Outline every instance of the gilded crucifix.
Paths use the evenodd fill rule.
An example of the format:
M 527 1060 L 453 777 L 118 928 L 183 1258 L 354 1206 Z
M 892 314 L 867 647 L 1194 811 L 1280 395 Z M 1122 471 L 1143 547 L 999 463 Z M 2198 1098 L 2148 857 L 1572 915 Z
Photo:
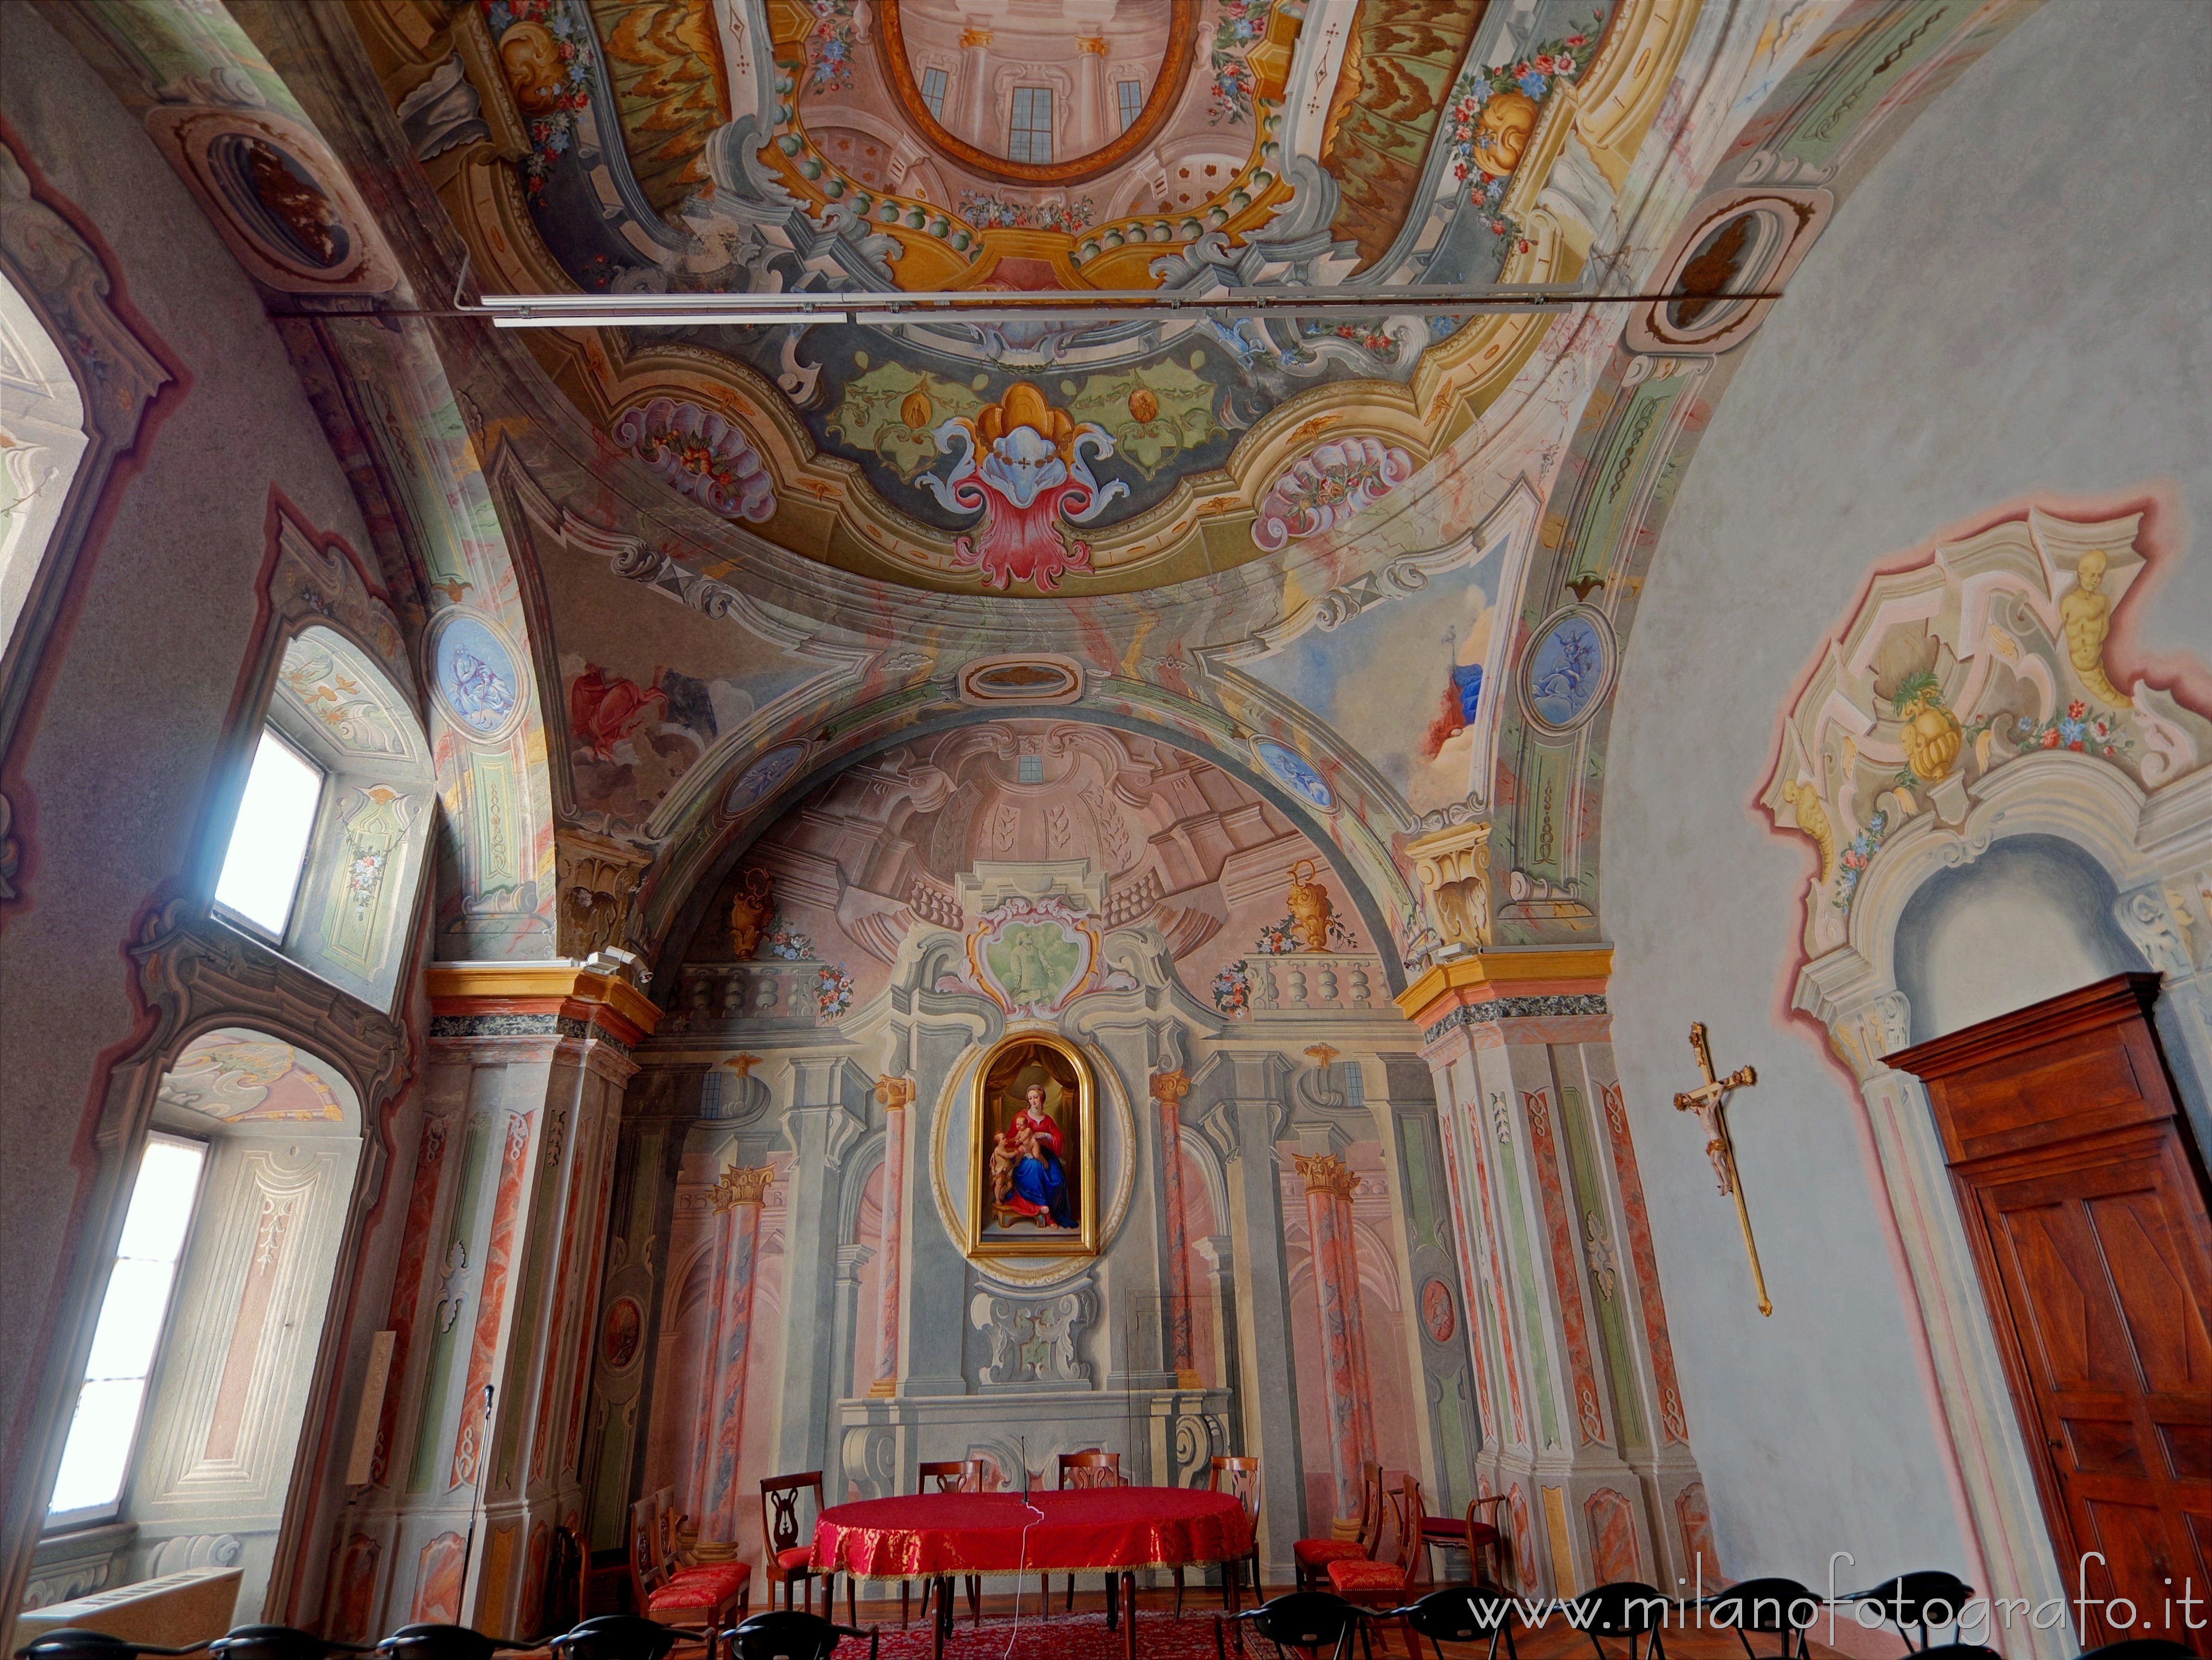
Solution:
M 1724 1078 L 1717 1075 L 1711 1056 L 1705 1027 L 1699 1022 L 1691 1026 L 1690 1041 L 1705 1081 L 1699 1088 L 1674 1096 L 1676 1110 L 1697 1112 L 1708 1134 L 1705 1151 L 1717 1178 L 1720 1192 L 1734 1197 L 1763 1316 L 1771 1316 L 1772 1305 L 1768 1296 L 1724 1116 L 1729 1098 L 1735 1090 L 1756 1085 L 1755 1069 L 1747 1065 Z

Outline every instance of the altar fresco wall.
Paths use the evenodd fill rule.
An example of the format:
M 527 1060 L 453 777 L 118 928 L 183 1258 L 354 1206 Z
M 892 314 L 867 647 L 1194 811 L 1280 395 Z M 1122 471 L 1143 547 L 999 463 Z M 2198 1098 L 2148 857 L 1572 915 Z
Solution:
M 1846 203 L 1753 344 L 1704 438 L 1663 533 L 1619 689 L 1604 836 L 1615 1047 L 1639 1146 L 1654 1240 L 1682 1341 L 1676 1351 L 1723 1560 L 1735 1576 L 1778 1572 L 1820 1584 L 1832 1550 L 1856 1554 L 1838 1576 L 1859 1585 L 1906 1568 L 1945 1566 L 1986 1588 L 1994 1541 L 1978 1537 L 1929 1352 L 1947 1334 L 1924 1330 L 1856 1081 L 1812 1014 L 1793 1012 L 1811 886 L 1825 857 L 1802 815 L 1766 797 L 1786 717 L 1855 614 L 1875 571 L 1927 567 L 1934 547 L 2039 509 L 2099 524 L 2142 513 L 2134 546 L 2153 559 L 2115 619 L 2104 663 L 2124 687 L 2142 677 L 2203 711 L 2212 600 L 2203 538 L 2212 512 L 2212 301 L 2202 280 L 2212 244 L 2196 201 L 2212 126 L 2202 11 L 2187 3 L 2048 6 L 1967 71 Z M 2201 933 L 2153 963 L 2092 916 L 2083 940 L 2033 927 L 2053 915 L 2049 894 L 2026 882 L 2015 908 L 1983 885 L 1979 934 L 2012 946 L 1978 983 L 1912 999 L 1911 1041 L 2126 967 L 2166 968 L 2173 1001 Z M 1708 1024 L 1717 1067 L 1756 1066 L 1730 1122 L 1775 1313 L 1759 1316 L 1733 1207 L 1715 1192 L 1697 1127 L 1668 1104 L 1698 1078 L 1684 1035 L 1693 1019 Z M 2202 835 L 2203 792 L 2162 830 L 2178 843 Z M 1836 831 L 1836 871 L 1855 882 L 1850 832 Z M 2114 715 L 2135 737 L 2129 776 L 2145 787 L 2138 727 Z M 2070 799 L 2086 817 L 2104 796 L 2084 787 Z M 1835 915 L 1834 873 L 1816 903 Z M 2130 142 L 2109 143 L 2122 110 Z M 2190 1049 L 2167 1037 L 2185 1074 Z
M 1432 1088 L 1335 869 L 1289 823 L 1222 771 L 1138 736 L 1029 717 L 954 729 L 854 770 L 801 800 L 731 866 L 680 964 L 669 1018 L 636 1055 L 622 1155 L 631 1168 L 678 1146 L 656 1237 L 613 1242 L 636 1316 L 649 1322 L 650 1369 L 639 1384 L 604 1365 L 584 1462 L 595 1469 L 594 1544 L 613 1545 L 629 1501 L 666 1487 L 702 1534 L 758 1558 L 760 1477 L 821 1466 L 830 1499 L 912 1490 L 916 1461 L 982 1456 L 1015 1482 L 1022 1462 L 1049 1485 L 1060 1451 L 1116 1450 L 1132 1481 L 1204 1484 L 1212 1452 L 1257 1451 L 1266 1462 L 1262 1558 L 1286 1578 L 1290 1543 L 1354 1509 L 1359 1459 L 1420 1475 L 1435 1509 L 1465 1507 L 1477 1430 L 1453 1323 L 1457 1270 L 1430 1245 L 1417 1286 L 1402 1172 L 1407 1137 L 1435 1136 Z M 958 1236 L 969 1072 L 981 1049 L 1010 1031 L 1055 1031 L 1078 1043 L 1103 1075 L 1097 1150 L 1101 1254 L 1045 1283 L 1030 1259 L 971 1264 Z M 1058 893 L 1099 937 L 1094 968 L 1049 1010 L 1009 1016 L 977 931 L 991 915 Z M 1360 1340 L 1330 1376 L 1320 1290 L 1334 1307 L 1353 1276 Z M 736 1449 L 734 1491 L 701 1457 L 702 1438 L 727 1432 Z M 747 1331 L 734 1426 L 726 1420 L 732 1318 Z M 1352 1245 L 1316 1264 L 1316 1203 Z M 733 1239 L 753 1266 L 734 1303 L 724 1266 Z M 1424 1294 L 1439 1337 L 1421 1335 L 1413 1310 Z M 888 1250 L 886 1210 L 904 1219 Z

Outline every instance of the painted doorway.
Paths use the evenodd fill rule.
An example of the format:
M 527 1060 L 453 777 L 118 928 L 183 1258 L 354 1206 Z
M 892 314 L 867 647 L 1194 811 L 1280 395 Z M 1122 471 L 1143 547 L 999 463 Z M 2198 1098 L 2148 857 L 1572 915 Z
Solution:
M 1889 1065 L 1922 1078 L 1928 1092 L 2049 1524 L 2069 1583 L 2084 1588 L 2077 1614 L 2084 1645 L 2162 1635 L 2212 1656 L 2212 1630 L 2185 1619 L 2185 1584 L 2201 1609 L 2212 1586 L 2212 1232 L 2204 1163 L 2178 1111 L 2173 1085 L 2149 1019 L 2159 976 L 2124 973 L 1890 1055 Z

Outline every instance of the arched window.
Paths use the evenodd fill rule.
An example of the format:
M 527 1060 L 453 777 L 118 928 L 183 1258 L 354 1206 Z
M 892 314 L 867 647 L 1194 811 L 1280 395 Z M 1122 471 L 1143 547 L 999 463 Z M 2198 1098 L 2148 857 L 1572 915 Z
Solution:
M 435 794 L 429 748 L 414 709 L 365 650 L 329 628 L 305 628 L 286 643 L 215 887 L 216 914 L 368 1002 L 389 1008 L 409 935 Z
M 128 1533 L 108 1537 L 102 1548 L 129 1555 L 146 1578 L 185 1566 L 240 1567 L 240 1618 L 258 1609 L 295 1459 L 363 1144 L 357 1096 L 337 1067 L 296 1045 L 248 1028 L 220 1027 L 191 1040 L 161 1082 L 46 1520 L 50 1532 L 110 1521 Z
M 11 648 L 24 605 L 88 443 L 82 398 L 62 352 L 5 272 L 0 271 L 0 648 Z

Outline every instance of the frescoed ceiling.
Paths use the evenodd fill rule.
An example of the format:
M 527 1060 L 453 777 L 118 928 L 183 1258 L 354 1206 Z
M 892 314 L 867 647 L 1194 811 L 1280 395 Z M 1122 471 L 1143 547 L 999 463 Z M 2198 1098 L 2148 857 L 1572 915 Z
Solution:
M 1543 100 L 1575 86 L 1661 88 L 1661 66 L 1632 31 L 1606 47 L 1613 0 L 1544 0 L 1533 9 L 1443 0 L 1386 5 L 1271 0 L 478 0 L 428 46 L 387 39 L 379 67 L 421 154 L 481 129 L 489 140 L 444 170 L 441 196 L 471 246 L 480 285 L 491 293 L 1182 293 L 1292 287 L 1393 289 L 1363 316 L 1087 319 L 1073 310 L 1003 321 L 532 331 L 538 359 L 592 423 L 732 529 L 856 573 L 955 592 L 1095 593 L 1148 588 L 1248 562 L 1382 498 L 1500 396 L 1537 344 L 1528 319 L 1425 311 L 1481 284 L 1571 280 L 1581 250 L 1528 229 L 1510 195 Z M 405 8 L 362 8 L 388 36 Z
M 665 966 L 769 825 L 853 769 L 895 769 L 976 722 L 1040 717 L 1109 727 L 1214 767 L 1327 856 L 1395 990 L 1440 944 L 1411 843 L 1487 824 L 1491 946 L 1583 945 L 1602 938 L 1596 862 L 1612 692 L 1659 526 L 1735 362 L 1836 209 L 1906 124 L 2036 2 L 1576 0 L 348 0 L 343 8 L 244 8 L 207 63 L 93 4 L 67 8 L 69 27 L 158 131 L 253 130 L 310 165 L 319 206 L 264 168 L 194 184 L 267 290 L 419 634 L 446 607 L 495 614 L 544 722 L 517 730 L 523 849 L 459 861 L 441 953 L 549 951 L 550 867 L 626 872 L 607 898 L 631 947 Z M 419 301 L 488 294 L 1066 296 L 1006 320 L 494 329 Z M 1372 316 L 1301 320 L 1186 301 L 1372 288 Z M 1581 297 L 1497 313 L 1447 313 L 1450 298 L 1498 284 L 1581 284 Z M 1085 296 L 1134 292 L 1131 316 L 1087 317 Z M 510 765 L 456 746 L 477 790 Z M 374 316 L 307 317 L 301 295 Z M 477 795 L 447 797 L 467 841 Z
M 224 1028 L 213 1031 L 193 1042 L 179 1056 L 159 1087 L 161 1104 L 234 1125 L 273 1122 L 301 1126 L 349 1126 L 352 1091 L 323 1062 L 297 1049 L 246 1031 Z

